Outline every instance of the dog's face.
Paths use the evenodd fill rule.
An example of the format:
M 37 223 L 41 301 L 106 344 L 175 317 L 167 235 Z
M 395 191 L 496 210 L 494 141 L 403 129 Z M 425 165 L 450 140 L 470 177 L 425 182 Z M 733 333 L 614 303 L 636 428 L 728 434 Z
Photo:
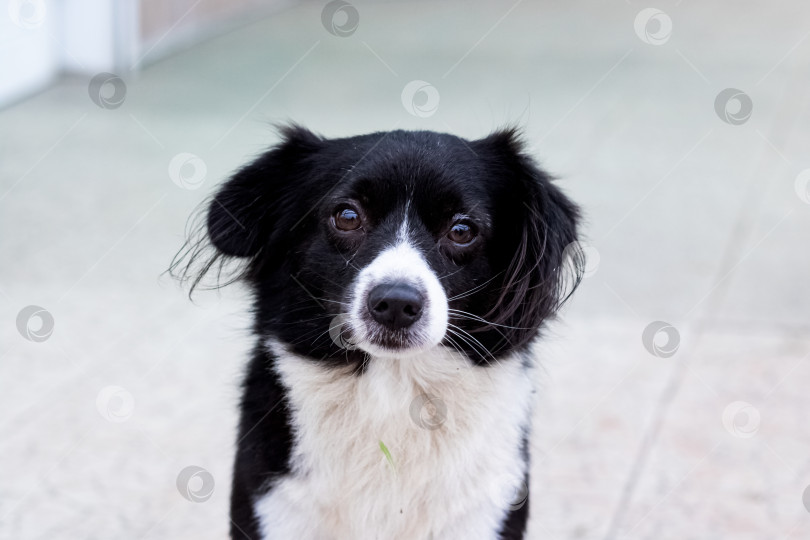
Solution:
M 577 209 L 522 152 L 513 132 L 500 132 L 482 140 L 468 141 L 451 135 L 428 132 L 389 132 L 342 139 L 325 139 L 294 126 L 283 131 L 284 141 L 235 174 L 218 192 L 208 208 L 207 233 L 219 256 L 241 258 L 245 277 L 256 295 L 257 333 L 278 338 L 298 352 L 320 361 L 361 362 L 368 357 L 408 357 L 441 346 L 454 347 L 476 363 L 487 364 L 502 353 L 527 345 L 561 302 L 563 250 L 576 239 Z

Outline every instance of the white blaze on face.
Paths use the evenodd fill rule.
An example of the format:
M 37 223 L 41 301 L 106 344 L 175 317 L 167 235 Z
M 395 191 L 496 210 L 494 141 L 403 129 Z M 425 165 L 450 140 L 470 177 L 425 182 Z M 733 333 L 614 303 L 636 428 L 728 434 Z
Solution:
M 419 251 L 408 242 L 407 235 L 400 231 L 397 245 L 386 249 L 361 271 L 354 285 L 350 304 L 349 321 L 358 347 L 376 356 L 398 357 L 411 355 L 434 347 L 442 341 L 446 333 L 448 320 L 448 303 L 446 294 L 435 273 L 427 263 Z M 425 301 L 421 317 L 407 331 L 413 341 L 410 347 L 397 350 L 388 349 L 370 342 L 369 338 L 374 334 L 386 330 L 373 327 L 377 325 L 367 315 L 367 299 L 369 292 L 376 286 L 383 283 L 403 283 L 413 286 L 423 294 Z

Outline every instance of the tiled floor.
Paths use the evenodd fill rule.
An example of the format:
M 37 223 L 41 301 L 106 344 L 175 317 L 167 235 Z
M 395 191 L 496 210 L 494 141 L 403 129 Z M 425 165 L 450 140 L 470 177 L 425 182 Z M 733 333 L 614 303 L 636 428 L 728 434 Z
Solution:
M 275 138 L 267 122 L 292 119 L 332 136 L 398 127 L 448 130 L 474 138 L 510 121 L 524 126 L 535 153 L 587 212 L 587 239 L 598 262 L 542 348 L 543 390 L 535 423 L 531 539 L 797 539 L 810 537 L 810 456 L 810 279 L 810 190 L 796 179 L 810 164 L 810 8 L 803 2 L 663 2 L 660 6 L 673 23 L 670 37 L 660 45 L 645 43 L 667 34 L 660 17 L 636 34 L 634 22 L 646 3 L 525 2 L 355 2 L 361 21 L 353 36 L 336 38 L 321 26 L 321 2 L 305 3 L 135 72 L 119 73 L 128 85 L 124 105 L 102 110 L 88 98 L 88 79 L 74 76 L 0 114 L 0 538 L 223 538 L 227 529 L 227 499 L 239 373 L 249 341 L 240 290 L 198 295 L 195 306 L 163 272 L 182 240 L 185 218 L 221 178 Z M 175 484 L 179 471 L 191 464 L 206 468 L 217 482 L 211 499 L 196 505 L 181 497 Z M 168 176 L 169 161 L 182 151 L 199 155 L 208 170 L 200 190 L 181 189 Z M 422 118 L 407 113 L 400 93 L 411 80 L 429 81 L 441 95 L 436 114 Z M 715 97 L 725 88 L 739 88 L 752 98 L 753 114 L 739 126 L 723 122 L 715 109 Z M 23 339 L 14 322 L 27 305 L 43 306 L 54 318 L 54 333 L 42 343 Z M 674 356 L 654 356 L 641 340 L 644 328 L 662 320 L 677 328 L 681 342 Z

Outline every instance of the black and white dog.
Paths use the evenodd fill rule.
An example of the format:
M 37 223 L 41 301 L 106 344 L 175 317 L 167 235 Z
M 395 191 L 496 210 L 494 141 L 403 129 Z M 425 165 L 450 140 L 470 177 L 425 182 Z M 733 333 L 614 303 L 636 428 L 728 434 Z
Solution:
M 236 173 L 216 194 L 207 209 L 204 241 L 191 245 L 182 262 L 195 280 L 224 261 L 241 263 L 239 275 L 253 291 L 257 342 L 245 381 L 232 491 L 232 537 L 275 540 L 344 539 L 522 539 L 528 515 L 529 434 L 535 382 L 531 344 L 578 280 L 580 264 L 568 265 L 566 248 L 577 240 L 578 209 L 526 155 L 514 130 L 504 130 L 474 142 L 444 133 L 393 131 L 339 139 L 324 139 L 298 126 L 282 128 L 282 142 Z

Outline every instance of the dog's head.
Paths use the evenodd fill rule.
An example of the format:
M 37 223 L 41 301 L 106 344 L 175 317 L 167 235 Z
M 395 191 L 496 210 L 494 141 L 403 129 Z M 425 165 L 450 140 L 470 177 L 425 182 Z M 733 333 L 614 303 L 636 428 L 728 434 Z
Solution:
M 470 141 L 445 133 L 393 131 L 339 139 L 325 139 L 296 126 L 282 129 L 282 142 L 236 173 L 216 194 L 207 209 L 206 236 L 217 252 L 203 267 L 208 271 L 216 261 L 237 259 L 243 262 L 241 275 L 255 292 L 256 332 L 282 340 L 295 351 L 320 361 L 362 361 L 366 355 L 409 357 L 438 346 L 454 347 L 481 365 L 504 353 L 526 346 L 564 299 L 564 249 L 577 240 L 577 208 L 523 152 L 514 130 L 502 131 L 480 140 Z M 200 259 L 199 245 L 189 258 Z

